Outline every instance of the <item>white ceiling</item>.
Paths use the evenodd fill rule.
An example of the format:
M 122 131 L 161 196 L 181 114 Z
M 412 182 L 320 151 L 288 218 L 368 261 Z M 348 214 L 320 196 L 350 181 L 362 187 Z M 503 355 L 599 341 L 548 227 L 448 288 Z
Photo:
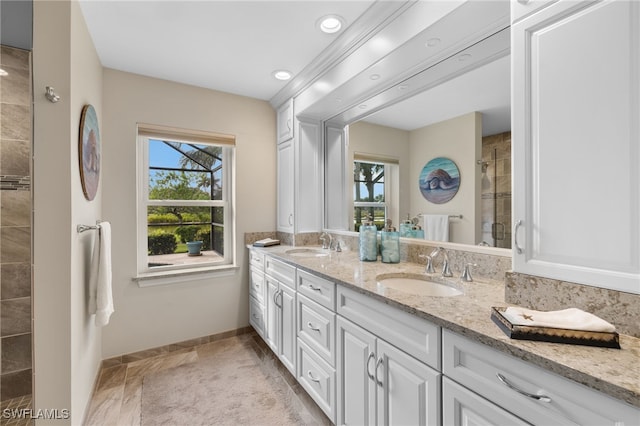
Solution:
M 322 1 L 304 0 L 273 1 L 217 0 L 183 1 L 155 0 L 136 1 L 100 0 L 81 0 L 80 4 L 90 33 L 103 66 L 115 69 L 269 101 L 287 84 L 272 77 L 273 70 L 286 69 L 296 75 L 339 36 L 321 33 L 316 26 L 318 19 L 326 14 L 339 14 L 349 26 L 372 4 L 373 0 Z M 485 127 L 502 129 L 509 120 L 509 76 L 508 58 L 458 78 L 370 117 L 366 120 L 409 130 L 476 110 L 486 111 Z

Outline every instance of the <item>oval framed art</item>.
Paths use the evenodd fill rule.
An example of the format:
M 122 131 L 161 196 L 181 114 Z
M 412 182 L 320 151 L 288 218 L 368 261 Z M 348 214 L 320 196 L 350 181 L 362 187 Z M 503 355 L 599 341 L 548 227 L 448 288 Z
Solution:
M 447 202 L 455 196 L 460 186 L 460 174 L 457 165 L 450 159 L 443 157 L 438 157 L 429 161 L 423 168 L 419 178 L 419 188 L 424 198 L 435 204 L 442 204 Z
M 96 112 L 93 106 L 89 104 L 84 106 L 82 111 L 80 124 L 79 147 L 79 168 L 83 192 L 86 199 L 90 201 L 94 199 L 98 188 L 100 173 L 100 163 L 101 151 L 99 126 Z

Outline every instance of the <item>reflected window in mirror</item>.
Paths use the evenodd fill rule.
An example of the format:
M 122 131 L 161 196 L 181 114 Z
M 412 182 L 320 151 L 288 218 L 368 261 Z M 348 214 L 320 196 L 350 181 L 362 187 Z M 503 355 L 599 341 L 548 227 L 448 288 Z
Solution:
M 398 192 L 397 183 L 397 179 L 393 179 L 392 176 L 397 173 L 398 164 L 396 164 L 379 161 L 364 160 L 356 158 L 353 164 L 353 189 L 353 230 L 357 232 L 363 222 L 368 221 L 370 217 L 378 229 L 382 229 L 387 219 L 393 220 L 398 218 L 389 217 L 391 209 L 388 203 L 394 198 L 393 194 Z

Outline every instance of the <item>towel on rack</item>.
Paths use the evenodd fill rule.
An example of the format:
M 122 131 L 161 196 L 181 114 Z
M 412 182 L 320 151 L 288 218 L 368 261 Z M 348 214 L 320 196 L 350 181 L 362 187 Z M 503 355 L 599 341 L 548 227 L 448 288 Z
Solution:
M 435 241 L 442 241 L 449 242 L 449 215 L 423 214 L 425 239 Z
M 600 318 L 592 314 L 576 308 L 571 308 L 555 311 L 539 311 L 518 307 L 508 307 L 501 315 L 514 325 L 520 325 L 538 327 L 561 328 L 561 329 L 587 331 L 602 332 L 615 332 L 615 326 Z
M 97 326 L 103 326 L 108 324 L 111 315 L 114 311 L 112 292 L 112 275 L 111 252 L 111 228 L 109 222 L 101 222 L 95 240 L 90 271 L 90 297 L 89 312 L 95 315 L 95 322 Z

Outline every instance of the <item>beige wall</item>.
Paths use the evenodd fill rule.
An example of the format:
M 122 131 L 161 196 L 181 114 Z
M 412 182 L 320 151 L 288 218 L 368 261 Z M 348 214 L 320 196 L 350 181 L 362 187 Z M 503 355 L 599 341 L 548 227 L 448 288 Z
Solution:
M 415 130 L 410 133 L 410 204 L 410 212 L 415 213 L 463 215 L 463 219 L 453 219 L 450 224 L 450 241 L 465 244 L 476 244 L 481 236 L 480 167 L 476 164 L 476 160 L 481 158 L 481 137 L 482 131 L 481 114 L 474 112 Z M 418 186 L 419 176 L 426 163 L 436 157 L 446 157 L 455 162 L 460 171 L 460 187 L 458 192 L 449 202 L 442 204 L 435 204 L 428 201 L 422 196 Z
M 78 235 L 75 230 L 76 223 L 93 223 L 100 217 L 101 197 L 100 191 L 92 203 L 85 201 L 79 178 L 78 159 L 78 142 L 80 117 L 83 105 L 93 103 L 101 123 L 102 69 L 77 2 L 34 2 L 34 44 L 33 53 L 34 99 L 34 325 L 35 409 L 70 409 L 71 419 L 58 420 L 60 424 L 78 424 L 82 421 L 101 360 L 101 330 L 96 328 L 87 312 L 87 274 L 93 235 Z M 43 92 L 46 85 L 53 86 L 62 99 L 54 104 L 45 99 Z
M 103 354 L 104 358 L 234 329 L 248 325 L 248 274 L 245 260 L 246 250 L 243 244 L 243 233 L 254 231 L 271 231 L 275 229 L 276 142 L 275 113 L 267 102 L 113 70 L 105 68 L 103 90 L 104 124 L 103 141 L 103 219 L 111 221 L 113 232 L 113 289 L 115 310 L 110 323 L 103 331 Z M 236 262 L 239 268 L 231 275 L 205 279 L 196 277 L 188 281 L 169 285 L 140 288 L 132 279 L 136 273 L 136 122 L 141 122 L 236 135 Z

